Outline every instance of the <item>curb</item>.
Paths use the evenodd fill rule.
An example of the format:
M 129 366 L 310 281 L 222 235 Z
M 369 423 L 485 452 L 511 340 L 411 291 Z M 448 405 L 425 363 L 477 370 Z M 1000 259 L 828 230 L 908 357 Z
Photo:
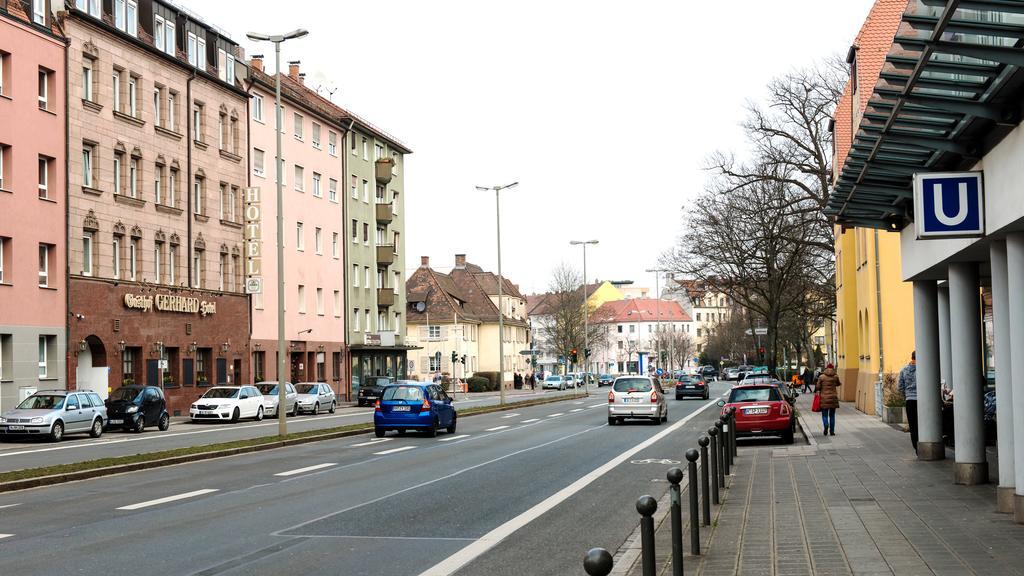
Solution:
M 809 428 L 804 420 L 804 417 L 802 412 L 798 410 L 797 413 L 797 417 L 801 434 L 802 434 L 808 444 L 813 447 L 817 448 L 818 443 L 814 437 L 807 431 Z
M 361 435 L 374 430 L 372 423 L 363 428 L 314 435 L 305 437 L 281 440 L 242 447 L 208 451 L 148 461 L 131 463 L 51 475 L 0 482 L 0 493 L 54 485 L 112 475 L 225 457 L 329 440 Z M 578 400 L 589 397 L 589 395 L 574 397 L 570 396 L 526 401 L 502 406 L 482 407 L 478 410 L 463 415 L 468 417 L 570 400 Z

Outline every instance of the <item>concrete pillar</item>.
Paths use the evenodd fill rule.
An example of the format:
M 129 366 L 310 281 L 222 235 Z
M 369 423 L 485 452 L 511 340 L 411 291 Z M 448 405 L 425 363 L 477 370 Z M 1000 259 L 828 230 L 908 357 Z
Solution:
M 952 387 L 952 360 L 949 305 L 949 289 L 948 284 L 938 288 L 939 337 L 940 381 Z
M 1024 524 L 1024 356 L 1021 352 L 1024 347 L 1024 233 L 1016 232 L 1008 235 L 1006 242 L 1009 327 L 1009 346 L 1016 352 L 1010 355 L 1013 423 L 1015 478 L 1014 514 L 1016 523 Z M 997 390 L 997 405 L 1003 401 Z M 997 371 L 997 381 L 1003 377 Z M 999 415 L 1005 413 L 1000 409 Z M 1005 348 L 999 347 L 997 352 Z
M 983 379 L 980 300 L 977 262 L 954 262 L 949 265 L 949 288 L 952 359 L 952 373 L 954 397 L 955 470 L 955 483 L 970 485 L 988 482 L 988 468 L 985 451 L 983 423 Z
M 1012 372 L 1011 360 L 1009 304 L 1007 260 L 1007 247 L 1005 241 L 997 240 L 990 245 L 994 333 L 994 352 L 996 376 L 998 460 L 997 512 L 1010 513 L 1014 512 L 1015 472 Z
M 941 397 L 939 378 L 940 363 L 939 350 L 937 287 L 935 281 L 924 280 L 913 282 L 914 322 L 915 344 L 917 363 L 918 458 L 922 460 L 944 460 L 945 450 L 942 440 Z

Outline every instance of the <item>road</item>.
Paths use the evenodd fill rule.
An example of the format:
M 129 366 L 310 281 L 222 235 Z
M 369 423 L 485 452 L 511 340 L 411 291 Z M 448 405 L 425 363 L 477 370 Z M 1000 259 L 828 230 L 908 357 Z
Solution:
M 192 423 L 186 418 L 174 418 L 170 429 L 163 433 L 151 427 L 140 434 L 108 429 L 101 438 L 94 439 L 85 434 L 68 435 L 61 443 L 53 443 L 44 438 L 0 438 L 0 472 L 83 461 L 223 442 L 278 435 L 277 419 L 267 419 L 261 422 L 245 421 L 237 423 L 217 422 L 204 422 Z M 373 407 L 353 407 L 340 407 L 335 414 L 302 415 L 288 419 L 288 432 L 299 432 L 372 422 Z M 461 393 L 455 403 L 458 408 L 470 408 L 497 405 L 500 399 L 496 393 L 472 394 L 467 400 Z M 538 391 L 513 391 L 507 395 L 509 402 L 519 402 L 557 396 L 572 396 L 574 391 Z M 596 387 L 591 387 L 592 392 L 597 393 Z
M 645 460 L 683 460 L 682 455 L 717 416 L 714 400 L 670 401 L 670 423 L 658 425 L 642 422 L 609 427 L 603 398 L 584 399 L 460 419 L 458 432 L 432 439 L 421 436 L 352 437 L 0 495 L 0 574 L 47 575 L 56 573 L 178 575 L 308 574 L 402 576 L 443 574 L 503 576 L 580 574 L 582 554 L 592 546 L 617 549 L 637 526 L 635 500 L 645 492 L 660 498 L 667 489 L 665 463 Z M 712 391 L 721 395 L 729 386 L 717 382 Z

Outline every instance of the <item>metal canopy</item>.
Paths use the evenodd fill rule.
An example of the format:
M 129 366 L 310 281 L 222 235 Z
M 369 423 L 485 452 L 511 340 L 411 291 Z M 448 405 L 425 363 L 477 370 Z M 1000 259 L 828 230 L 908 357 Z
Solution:
M 1024 78 L 1024 0 L 910 0 L 871 97 L 864 112 L 849 153 L 835 183 L 825 211 L 843 225 L 900 230 L 911 220 L 913 207 L 912 192 L 913 173 L 965 169 L 972 165 L 1020 123 Z

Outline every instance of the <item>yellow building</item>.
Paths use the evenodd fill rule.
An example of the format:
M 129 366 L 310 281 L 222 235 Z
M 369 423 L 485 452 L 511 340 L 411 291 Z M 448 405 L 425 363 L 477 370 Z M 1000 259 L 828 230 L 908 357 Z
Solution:
M 624 293 L 608 281 L 604 281 L 597 284 L 586 285 L 589 293 L 588 302 L 589 311 L 592 312 L 600 307 L 607 302 L 623 300 L 625 298 Z

